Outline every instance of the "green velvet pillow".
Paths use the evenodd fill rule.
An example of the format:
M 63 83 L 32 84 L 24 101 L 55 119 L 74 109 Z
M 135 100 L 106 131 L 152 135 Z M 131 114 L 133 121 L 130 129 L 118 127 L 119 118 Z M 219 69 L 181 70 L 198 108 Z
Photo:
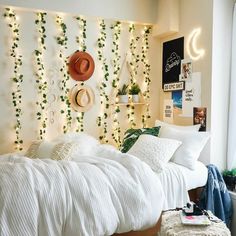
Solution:
M 149 128 L 133 129 L 128 129 L 125 133 L 123 143 L 120 149 L 122 151 L 120 152 L 126 153 L 134 144 L 136 142 L 140 135 L 145 134 L 153 135 L 154 136 L 158 136 L 159 134 L 160 126 L 156 127 Z

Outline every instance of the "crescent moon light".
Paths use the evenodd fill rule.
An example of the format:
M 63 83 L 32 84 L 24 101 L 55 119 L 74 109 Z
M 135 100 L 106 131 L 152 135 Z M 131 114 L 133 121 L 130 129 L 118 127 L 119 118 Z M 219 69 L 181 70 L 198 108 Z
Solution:
M 201 33 L 201 28 L 196 28 L 198 29 L 194 29 L 190 34 L 187 41 L 187 51 L 191 59 L 196 60 L 197 60 L 204 56 L 205 52 L 205 50 L 203 49 L 198 49 L 197 46 L 197 40 L 199 36 Z

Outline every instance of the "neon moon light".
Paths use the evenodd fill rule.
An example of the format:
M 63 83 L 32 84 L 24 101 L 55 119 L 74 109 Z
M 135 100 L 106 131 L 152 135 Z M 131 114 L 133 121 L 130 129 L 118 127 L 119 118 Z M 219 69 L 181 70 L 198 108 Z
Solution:
M 194 60 L 198 60 L 205 55 L 205 50 L 203 49 L 198 49 L 197 46 L 197 40 L 199 36 L 201 33 L 201 28 L 195 28 L 190 34 L 187 41 L 187 52 L 191 59 Z

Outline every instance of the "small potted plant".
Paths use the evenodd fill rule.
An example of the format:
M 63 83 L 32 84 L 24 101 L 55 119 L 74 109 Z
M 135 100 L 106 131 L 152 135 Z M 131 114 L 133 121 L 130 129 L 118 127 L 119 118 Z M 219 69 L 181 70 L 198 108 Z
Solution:
M 138 103 L 139 101 L 139 94 L 141 90 L 140 89 L 139 85 L 135 83 L 133 84 L 132 84 L 130 89 L 129 92 L 132 96 L 132 100 L 134 103 Z
M 236 178 L 236 168 L 235 168 L 231 170 L 227 170 L 223 171 L 223 177 L 227 187 L 229 190 L 233 191 L 235 190 Z
M 122 103 L 128 103 L 128 85 L 125 84 L 121 87 L 123 88 L 118 89 L 118 94 L 117 94 L 119 97 L 119 102 Z

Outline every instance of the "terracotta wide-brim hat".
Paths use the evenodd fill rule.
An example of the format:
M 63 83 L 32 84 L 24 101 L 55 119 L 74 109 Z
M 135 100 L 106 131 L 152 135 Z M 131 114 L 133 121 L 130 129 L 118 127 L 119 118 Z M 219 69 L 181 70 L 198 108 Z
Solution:
M 85 81 L 89 79 L 92 75 L 94 71 L 95 67 L 94 61 L 92 57 L 86 52 L 81 51 L 77 51 L 71 55 L 69 59 L 68 66 L 68 71 L 70 75 L 74 80 L 79 81 Z
M 89 110 L 93 106 L 94 102 L 94 93 L 92 89 L 90 87 L 86 85 L 76 84 L 70 91 L 69 95 L 72 108 L 76 111 L 81 112 L 85 112 Z

